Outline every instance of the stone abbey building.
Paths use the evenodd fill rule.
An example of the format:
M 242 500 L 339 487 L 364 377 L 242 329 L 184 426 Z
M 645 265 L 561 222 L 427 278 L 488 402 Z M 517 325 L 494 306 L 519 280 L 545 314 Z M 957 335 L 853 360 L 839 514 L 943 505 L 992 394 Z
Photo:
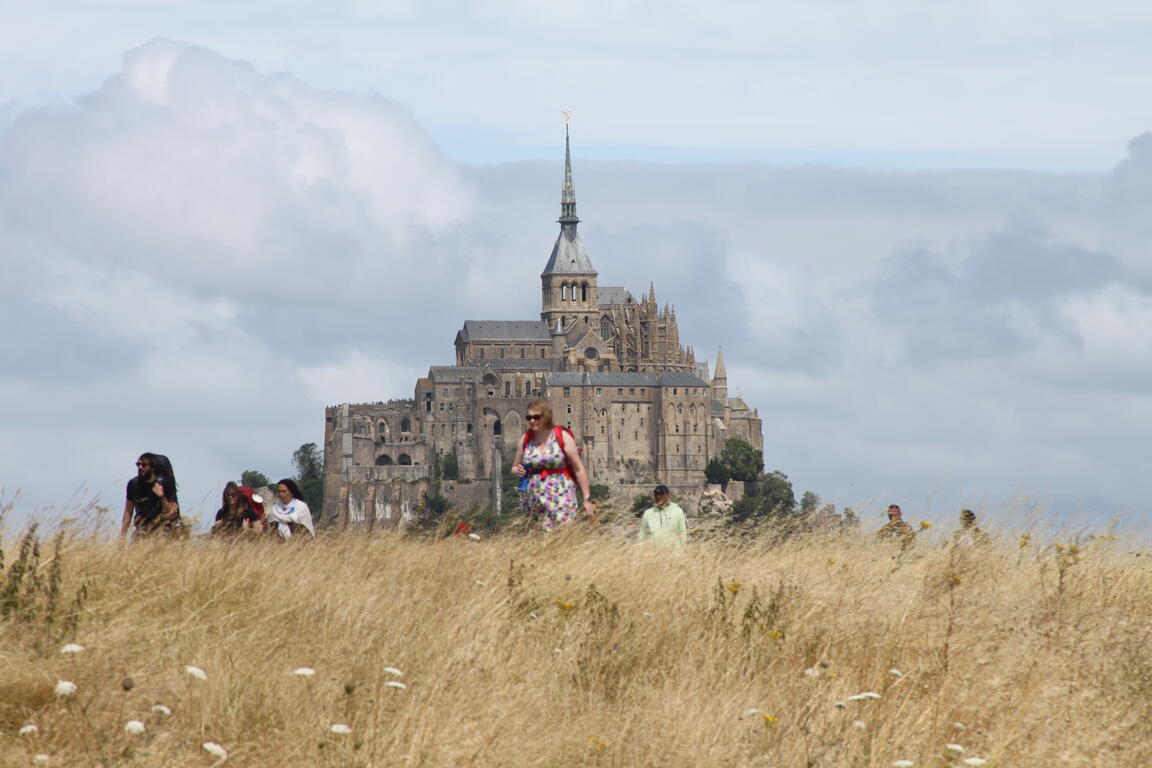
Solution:
M 370 404 L 345 404 L 326 408 L 324 456 L 326 520 L 391 525 L 412 514 L 430 483 L 435 456 L 456 453 L 461 482 L 445 484 L 445 492 L 462 508 L 495 503 L 501 472 L 514 456 L 526 426 L 524 416 L 528 403 L 537 398 L 548 399 L 558 424 L 567 424 L 581 444 L 591 482 L 617 486 L 658 481 L 681 488 L 702 486 L 707 462 L 722 451 L 726 438 L 737 437 L 762 450 L 762 424 L 757 412 L 729 393 L 722 352 L 718 352 L 714 371 L 696 360 L 693 350 L 681 345 L 675 309 L 658 304 L 654 286 L 636 298 L 624 287 L 602 285 L 579 233 L 567 132 L 559 235 L 541 275 L 542 299 L 540 320 L 465 321 L 455 340 L 455 365 L 434 367 L 416 383 L 413 398 Z

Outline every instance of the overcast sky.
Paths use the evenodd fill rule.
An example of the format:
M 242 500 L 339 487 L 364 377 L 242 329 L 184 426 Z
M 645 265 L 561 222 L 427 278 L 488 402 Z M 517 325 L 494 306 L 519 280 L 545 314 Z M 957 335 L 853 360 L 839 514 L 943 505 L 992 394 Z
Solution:
M 135 455 L 150 449 L 173 457 L 187 513 L 211 515 L 224 482 L 247 468 L 285 476 L 295 447 L 321 439 L 325 404 L 410 396 L 416 376 L 453 358 L 452 337 L 465 319 L 530 319 L 539 313 L 539 275 L 557 232 L 564 108 L 570 110 L 581 229 L 602 284 L 648 287 L 677 307 L 683 340 L 710 361 L 723 342 L 731 384 L 764 418 L 766 463 L 831 502 L 878 511 L 895 500 L 913 517 L 943 521 L 968 504 L 1012 531 L 1042 516 L 1143 525 L 1152 485 L 1139 460 L 1152 426 L 1152 216 L 1151 11 L 1142 3 L 886 3 L 602 2 L 335 3 L 317 11 L 302 3 L 59 3 L 37 8 L 0 3 L 0 500 L 21 492 L 18 515 L 98 499 L 118 512 Z

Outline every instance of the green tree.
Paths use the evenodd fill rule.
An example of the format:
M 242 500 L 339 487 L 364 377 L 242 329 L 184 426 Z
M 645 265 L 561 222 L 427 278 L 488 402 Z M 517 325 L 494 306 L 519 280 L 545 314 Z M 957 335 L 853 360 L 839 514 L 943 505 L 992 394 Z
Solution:
M 792 485 L 786 474 L 777 470 L 760 476 L 746 487 L 746 495 L 734 504 L 728 522 L 734 525 L 743 524 L 756 525 L 766 521 L 785 521 L 795 517 L 796 502 Z
M 312 513 L 315 520 L 319 521 L 323 513 L 323 504 L 324 492 L 322 470 L 323 472 L 323 455 L 315 443 L 305 443 L 293 453 L 293 463 L 296 469 L 296 479 L 302 494 Z
M 738 438 L 730 438 L 725 441 L 725 446 L 720 458 L 729 471 L 730 479 L 747 482 L 755 481 L 764 469 L 763 455 L 761 451 L 756 449 L 750 444 Z
M 269 478 L 261 472 L 253 470 L 248 470 L 241 473 L 240 478 L 240 485 L 247 486 L 253 488 L 260 488 L 271 485 Z
M 443 479 L 455 481 L 459 479 L 459 462 L 457 454 L 454 450 L 440 457 L 440 469 Z
M 819 495 L 811 491 L 805 491 L 801 497 L 799 505 L 801 512 L 805 514 L 812 514 L 820 507 L 821 499 Z
M 610 490 L 608 485 L 604 484 L 592 484 L 589 488 L 589 494 L 591 499 L 599 502 L 606 501 L 610 495 Z
M 731 473 L 726 464 L 718 457 L 713 457 L 708 463 L 705 469 L 705 475 L 708 482 L 714 484 L 719 484 L 725 487 L 731 478 Z
M 303 481 L 322 478 L 323 456 L 315 443 L 307 443 L 300 446 L 293 454 L 293 463 L 296 469 L 298 480 Z

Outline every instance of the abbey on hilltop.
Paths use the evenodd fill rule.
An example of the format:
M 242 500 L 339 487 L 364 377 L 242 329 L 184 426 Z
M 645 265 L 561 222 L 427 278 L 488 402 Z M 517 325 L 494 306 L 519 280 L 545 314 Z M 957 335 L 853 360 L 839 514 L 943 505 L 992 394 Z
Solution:
M 466 320 L 455 338 L 455 365 L 433 367 L 415 385 L 414 398 L 371 404 L 345 404 L 325 409 L 325 518 L 344 522 L 393 524 L 410 515 L 429 485 L 436 456 L 455 455 L 461 482 L 448 485 L 459 506 L 493 504 L 503 467 L 512 460 L 525 427 L 524 412 L 532 399 L 547 398 L 559 423 L 570 427 L 581 445 L 592 483 L 618 485 L 659 481 L 674 486 L 702 486 L 707 462 L 722 451 L 726 438 L 737 437 L 762 450 L 762 423 L 757 412 L 729 393 L 722 352 L 718 352 L 714 371 L 709 375 L 707 363 L 698 363 L 692 349 L 681 345 L 675 309 L 657 302 L 654 286 L 636 298 L 624 287 L 602 285 L 579 233 L 567 129 L 559 235 L 541 275 L 542 301 L 540 320 Z

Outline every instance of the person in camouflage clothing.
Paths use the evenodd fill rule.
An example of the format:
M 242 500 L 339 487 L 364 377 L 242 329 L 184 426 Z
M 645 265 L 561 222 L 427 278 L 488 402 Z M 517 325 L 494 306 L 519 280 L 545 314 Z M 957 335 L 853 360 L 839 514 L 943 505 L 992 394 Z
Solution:
M 882 542 L 899 543 L 902 551 L 906 549 L 914 542 L 915 532 L 912 527 L 901 519 L 902 511 L 898 505 L 893 504 L 888 507 L 887 514 L 889 521 L 877 533 L 877 539 Z

